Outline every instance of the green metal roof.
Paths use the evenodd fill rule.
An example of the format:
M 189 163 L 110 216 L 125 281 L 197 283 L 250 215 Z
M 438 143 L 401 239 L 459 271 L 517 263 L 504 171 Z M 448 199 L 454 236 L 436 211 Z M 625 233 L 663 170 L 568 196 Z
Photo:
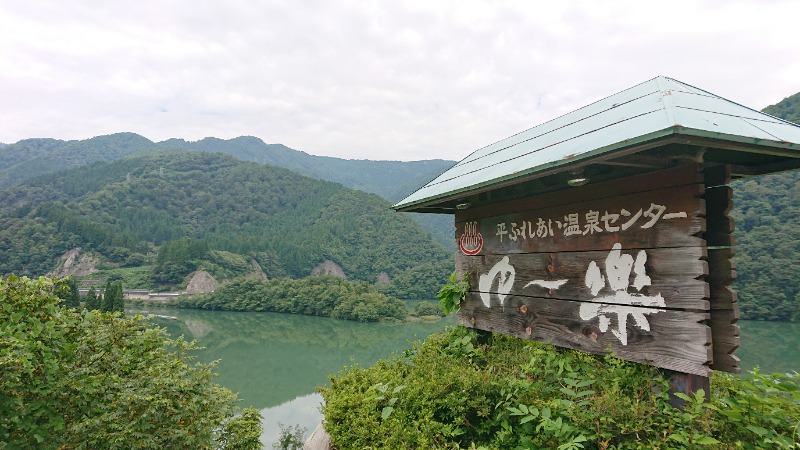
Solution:
M 421 210 L 493 186 L 570 170 L 597 160 L 607 159 L 631 149 L 646 148 L 643 144 L 679 137 L 688 143 L 693 138 L 745 145 L 725 152 L 770 155 L 800 163 L 800 126 L 744 106 L 671 78 L 659 76 L 577 110 L 477 150 L 445 172 L 394 206 L 396 210 L 407 211 Z M 754 164 L 775 164 L 775 158 L 750 161 Z M 726 162 L 723 157 L 716 156 L 719 162 Z

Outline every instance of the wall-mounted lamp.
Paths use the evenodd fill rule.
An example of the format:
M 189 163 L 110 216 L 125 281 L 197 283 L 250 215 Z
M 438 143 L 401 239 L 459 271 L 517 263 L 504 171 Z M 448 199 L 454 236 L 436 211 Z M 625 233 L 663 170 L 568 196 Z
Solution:
M 583 167 L 569 172 L 573 177 L 567 181 L 568 185 L 574 187 L 583 186 L 589 182 L 589 178 L 583 174 Z
M 468 209 L 471 205 L 472 204 L 468 202 L 464 202 L 456 205 L 456 209 L 460 210 L 464 210 Z
M 572 178 L 567 181 L 568 185 L 573 187 L 582 186 L 588 183 L 589 179 L 586 177 L 581 176 L 581 177 Z

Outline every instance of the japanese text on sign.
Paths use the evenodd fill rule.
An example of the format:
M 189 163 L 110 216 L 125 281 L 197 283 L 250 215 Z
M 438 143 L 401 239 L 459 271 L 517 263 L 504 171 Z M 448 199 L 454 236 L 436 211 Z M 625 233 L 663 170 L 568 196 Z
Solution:
M 577 213 L 564 214 L 563 218 L 553 219 L 538 218 L 532 221 L 502 222 L 496 225 L 496 234 L 502 243 L 505 237 L 515 242 L 521 239 L 528 239 L 553 237 L 556 233 L 560 233 L 567 237 L 577 235 L 587 235 L 603 233 L 613 233 L 627 230 L 632 228 L 649 229 L 661 220 L 667 220 L 687 217 L 687 212 L 666 212 L 666 206 L 651 203 L 648 209 L 641 208 L 634 213 L 622 207 L 618 212 L 605 211 L 601 216 L 599 211 L 590 210 L 581 216 Z

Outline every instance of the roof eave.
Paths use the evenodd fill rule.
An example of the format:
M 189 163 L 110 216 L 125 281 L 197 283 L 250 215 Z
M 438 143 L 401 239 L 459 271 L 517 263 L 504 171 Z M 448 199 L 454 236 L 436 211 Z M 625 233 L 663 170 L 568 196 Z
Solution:
M 444 202 L 455 201 L 467 195 L 478 193 L 501 186 L 534 179 L 580 167 L 589 159 L 601 160 L 614 158 L 643 151 L 667 143 L 662 141 L 672 138 L 679 138 L 681 143 L 691 144 L 691 138 L 699 138 L 746 145 L 738 150 L 735 145 L 729 149 L 792 158 L 800 158 L 800 144 L 784 141 L 779 141 L 721 133 L 706 130 L 690 128 L 679 125 L 675 125 L 670 127 L 583 153 L 572 158 L 553 161 L 542 165 L 438 195 L 407 203 L 400 202 L 392 206 L 398 212 L 414 212 L 425 208 L 430 212 L 444 209 L 435 205 Z M 689 137 L 688 141 L 680 138 Z
M 557 160 L 505 176 L 496 178 L 442 194 L 407 203 L 400 202 L 392 206 L 398 212 L 413 212 L 421 208 L 430 208 L 437 203 L 456 200 L 468 194 L 478 193 L 501 185 L 530 180 L 582 166 L 586 159 L 598 157 L 600 155 L 609 156 L 621 156 L 620 154 L 636 153 L 652 146 L 648 145 L 677 134 L 680 127 L 671 127 L 622 141 L 583 153 L 570 158 Z

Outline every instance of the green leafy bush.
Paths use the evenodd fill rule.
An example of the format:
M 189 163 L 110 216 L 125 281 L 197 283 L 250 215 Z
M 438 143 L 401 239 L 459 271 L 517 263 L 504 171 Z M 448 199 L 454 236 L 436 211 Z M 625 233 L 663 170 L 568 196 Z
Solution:
M 534 449 L 749 448 L 798 448 L 798 424 L 800 420 L 800 379 L 797 374 L 790 375 L 753 373 L 751 378 L 714 374 L 711 402 L 705 401 L 704 392 L 684 399 L 687 405 L 681 410 L 668 406 L 668 384 L 659 369 L 606 356 L 602 357 L 496 334 L 489 345 L 481 344 L 476 334 L 464 328 L 437 335 L 401 354 L 378 362 L 370 368 L 349 367 L 332 377 L 330 387 L 323 388 L 325 425 L 336 448 L 503 449 Z
M 457 272 L 454 272 L 450 275 L 449 282 L 442 286 L 436 296 L 440 299 L 440 304 L 446 315 L 459 310 L 461 301 L 463 301 L 467 292 L 469 291 L 470 287 L 468 280 L 470 274 L 465 274 L 460 281 L 457 278 Z
M 32 280 L 12 276 L 0 280 L 0 448 L 31 449 L 119 449 L 210 448 L 217 440 L 232 436 L 225 426 L 233 417 L 236 395 L 214 382 L 213 364 L 191 364 L 194 345 L 181 339 L 171 340 L 165 330 L 151 327 L 142 317 L 126 318 L 119 313 L 67 309 L 59 305 L 60 300 L 53 293 L 53 282 L 43 278 Z M 221 448 L 257 448 L 229 446 L 220 441 Z
M 275 450 L 302 450 L 304 443 L 304 437 L 307 433 L 307 429 L 298 425 L 290 426 L 286 426 L 281 423 L 278 423 L 280 431 L 278 441 L 273 444 L 272 448 Z
M 240 415 L 227 421 L 222 432 L 216 441 L 226 450 L 259 450 L 263 448 L 260 439 L 262 430 L 261 423 L 263 418 L 260 412 L 252 406 L 244 409 Z

